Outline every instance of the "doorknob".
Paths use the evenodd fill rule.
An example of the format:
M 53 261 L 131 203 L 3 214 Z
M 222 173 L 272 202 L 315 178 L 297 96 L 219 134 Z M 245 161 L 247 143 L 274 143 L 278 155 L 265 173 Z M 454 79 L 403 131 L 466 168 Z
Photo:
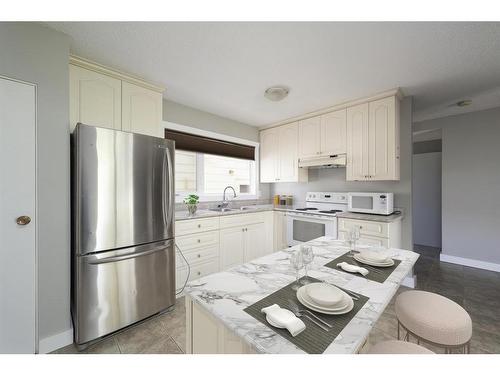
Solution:
M 19 225 L 26 225 L 30 223 L 31 222 L 31 218 L 28 216 L 21 216 L 16 219 L 16 223 Z

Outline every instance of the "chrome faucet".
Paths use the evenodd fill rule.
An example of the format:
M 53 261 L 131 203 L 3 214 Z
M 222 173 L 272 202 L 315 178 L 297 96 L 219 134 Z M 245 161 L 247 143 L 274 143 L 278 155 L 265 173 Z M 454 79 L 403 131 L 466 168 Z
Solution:
M 231 189 L 233 190 L 233 198 L 235 198 L 237 196 L 235 190 L 232 186 L 226 186 L 223 192 L 223 200 L 220 206 L 222 208 L 226 208 L 228 206 L 229 202 L 226 201 L 226 190 L 230 188 Z

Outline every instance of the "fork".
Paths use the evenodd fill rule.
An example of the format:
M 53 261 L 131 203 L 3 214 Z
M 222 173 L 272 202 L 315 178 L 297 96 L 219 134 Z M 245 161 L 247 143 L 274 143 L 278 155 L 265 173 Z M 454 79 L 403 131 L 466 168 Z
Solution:
M 289 308 L 297 317 L 305 317 L 312 321 L 314 323 L 321 328 L 326 331 L 330 331 L 329 330 L 328 328 L 332 328 L 333 326 L 308 310 L 302 309 L 292 300 L 288 300 Z M 313 320 L 311 317 L 315 318 L 317 320 Z M 305 314 L 306 313 L 307 313 L 311 315 L 311 316 Z

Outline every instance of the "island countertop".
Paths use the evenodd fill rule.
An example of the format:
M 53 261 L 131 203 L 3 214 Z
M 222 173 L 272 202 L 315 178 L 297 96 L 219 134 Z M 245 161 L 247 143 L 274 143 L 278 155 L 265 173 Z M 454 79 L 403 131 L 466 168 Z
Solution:
M 289 264 L 289 257 L 292 251 L 297 250 L 297 246 L 266 256 L 222 272 L 212 274 L 189 283 L 185 291 L 187 296 L 197 305 L 217 320 L 258 353 L 282 354 L 289 353 L 304 353 L 302 350 L 278 334 L 246 313 L 244 309 L 295 280 L 295 274 Z M 383 284 L 323 266 L 327 263 L 348 251 L 343 242 L 325 237 L 321 237 L 308 243 L 313 246 L 315 257 L 313 263 L 309 265 L 309 275 L 313 277 L 351 290 L 369 297 L 368 301 L 324 352 L 324 354 L 336 353 L 343 354 L 355 353 L 362 347 L 374 325 L 396 292 L 400 284 L 410 271 L 418 258 L 418 253 L 400 249 L 390 249 L 392 258 L 402 260 L 398 266 Z

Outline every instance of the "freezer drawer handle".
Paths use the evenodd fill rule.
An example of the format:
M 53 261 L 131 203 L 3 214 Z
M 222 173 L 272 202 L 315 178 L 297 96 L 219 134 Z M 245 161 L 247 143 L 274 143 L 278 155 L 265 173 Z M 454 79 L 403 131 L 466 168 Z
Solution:
M 110 257 L 98 259 L 90 259 L 87 261 L 89 265 L 90 264 L 94 265 L 107 263 L 120 261 L 147 255 L 151 254 L 156 252 L 163 251 L 168 247 L 169 242 L 166 242 L 165 245 L 160 246 L 153 249 L 137 253 L 128 254 Z

